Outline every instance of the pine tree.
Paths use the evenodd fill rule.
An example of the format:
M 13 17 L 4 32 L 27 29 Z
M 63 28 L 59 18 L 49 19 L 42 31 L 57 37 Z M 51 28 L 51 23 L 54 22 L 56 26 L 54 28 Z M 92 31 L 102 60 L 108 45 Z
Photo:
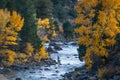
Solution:
M 1 9 L 5 8 L 7 1 L 5 0 L 1 0 L 0 3 L 0 9 Z
M 74 33 L 74 27 L 72 25 L 69 21 L 65 21 L 67 22 L 63 23 L 63 28 L 65 36 L 63 36 L 67 39 L 72 38 Z
M 10 11 L 12 12 L 12 10 L 15 10 L 15 4 L 13 0 L 1 0 L 0 3 L 0 9 L 6 9 L 6 8 Z
M 16 10 L 20 13 L 22 13 L 20 14 L 24 17 L 25 23 L 20 33 L 21 43 L 22 46 L 23 44 L 22 48 L 23 46 L 25 49 L 25 45 L 28 41 L 29 42 L 35 47 L 33 48 L 39 49 L 41 46 L 41 42 L 37 34 L 37 30 L 36 19 L 36 13 L 35 4 L 34 6 L 35 1 L 33 0 L 15 0 L 15 4 Z
M 52 13 L 53 5 L 51 1 L 52 0 L 36 0 L 35 7 L 36 5 L 36 10 L 37 18 L 45 19 L 46 18 L 51 18 L 52 17 Z

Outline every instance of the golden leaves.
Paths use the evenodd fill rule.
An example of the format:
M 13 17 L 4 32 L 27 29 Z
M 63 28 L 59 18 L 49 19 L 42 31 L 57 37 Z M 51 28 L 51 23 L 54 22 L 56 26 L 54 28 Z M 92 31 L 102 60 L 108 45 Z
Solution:
M 15 56 L 16 56 L 16 53 L 14 51 L 7 49 L 2 49 L 4 50 L 0 50 L 0 56 L 4 56 L 3 57 L 2 63 L 7 66 L 9 66 L 13 64 Z
M 23 20 L 19 14 L 16 13 L 18 12 L 13 11 L 11 15 L 10 12 L 7 10 L 5 10 L 1 9 L 0 12 L 0 36 L 1 36 L 0 40 L 1 44 L 6 44 L 3 46 L 8 45 L 16 45 L 17 44 L 16 40 L 17 42 L 17 37 L 18 33 L 21 29 L 23 25 L 24 21 L 24 18 Z
M 97 22 L 103 26 L 107 23 L 106 22 L 108 19 L 106 12 L 102 11 L 99 11 L 98 21 L 99 19 L 99 21 Z
M 26 52 L 28 56 L 32 56 L 34 49 L 31 43 L 26 43 L 26 45 L 25 52 Z
M 45 48 L 44 44 L 40 49 L 38 53 L 39 55 L 40 53 L 41 58 L 44 59 L 48 59 L 49 57 L 49 56 L 45 49 Z
M 44 18 L 46 19 L 41 20 L 43 19 L 38 19 L 38 24 L 37 22 L 38 26 L 38 30 L 40 28 L 50 28 L 50 22 L 48 18 Z
M 86 10 L 92 8 L 90 7 L 95 7 L 97 5 L 95 4 L 99 2 L 96 0 L 81 0 L 81 4 L 85 7 Z
M 91 49 L 89 47 L 86 51 L 86 55 L 82 58 L 86 60 L 85 61 L 87 65 L 87 70 L 91 70 L 89 69 L 91 68 L 93 63 L 90 56 L 91 56 Z
M 118 33 L 120 33 L 120 28 L 118 26 L 119 21 L 120 5 L 120 0 L 80 0 L 75 8 L 76 8 L 78 14 L 78 18 L 77 16 L 75 23 L 80 25 L 80 27 L 76 28 L 75 31 L 78 35 L 79 33 L 78 44 L 80 45 L 84 45 L 86 48 L 86 52 L 84 58 L 88 66 L 87 67 L 89 70 L 92 66 L 92 64 L 93 60 L 91 58 L 93 57 L 90 55 L 103 56 L 107 57 L 109 54 L 107 48 L 107 47 L 112 46 L 116 43 L 115 38 Z
M 24 18 L 23 20 L 19 14 L 16 13 L 18 12 L 13 11 L 11 16 L 10 19 L 10 25 L 8 25 L 17 31 L 20 31 L 24 23 Z
M 49 42 L 50 41 L 48 37 L 49 36 L 54 37 L 58 36 L 57 35 L 55 31 L 55 27 L 52 25 L 50 24 L 54 24 L 50 22 L 50 19 L 46 18 L 45 19 L 41 20 L 43 19 L 38 19 L 37 26 L 38 24 L 38 35 L 42 41 L 46 42 L 47 40 Z
M 52 37 L 56 37 L 57 35 L 55 31 L 53 31 Z
M 81 34 L 79 35 L 89 34 L 90 32 L 90 28 L 88 27 L 82 26 L 78 28 L 75 28 L 75 32 Z
M 111 9 L 115 9 L 119 7 L 120 7 L 120 0 L 100 0 L 103 7 L 104 8 L 107 10 Z
M 12 50 L 6 48 L 9 48 L 8 45 L 17 45 L 17 41 L 18 33 L 21 29 L 23 25 L 24 21 L 25 20 L 21 18 L 21 17 L 17 12 L 13 11 L 11 15 L 10 12 L 11 11 L 0 9 L 0 45 L 1 49 L 0 52 L 0 56 L 3 56 L 2 63 L 5 65 L 9 66 L 13 64 L 15 56 L 16 56 L 16 53 Z
M 41 40 L 43 41 L 50 42 L 49 38 L 48 40 L 48 35 L 44 35 L 43 39 Z

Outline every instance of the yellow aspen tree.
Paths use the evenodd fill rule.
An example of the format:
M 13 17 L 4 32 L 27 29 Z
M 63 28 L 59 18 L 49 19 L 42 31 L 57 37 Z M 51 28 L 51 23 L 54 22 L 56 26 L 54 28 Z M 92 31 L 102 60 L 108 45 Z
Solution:
M 106 57 L 109 55 L 108 50 L 107 48 L 114 45 L 116 41 L 115 40 L 116 35 L 119 33 L 120 33 L 120 29 L 118 25 L 118 21 L 120 18 L 120 16 L 116 14 L 120 11 L 120 0 L 79 0 L 78 3 L 75 8 L 78 14 L 78 16 L 75 21 L 77 25 L 80 25 L 80 27 L 77 27 L 74 31 L 80 35 L 78 39 L 78 44 L 80 45 L 84 45 L 86 48 L 86 52 L 84 57 L 82 58 L 86 61 L 87 67 L 87 69 L 91 69 L 92 65 L 93 65 L 94 61 L 92 58 L 93 55 L 97 56 Z
M 10 16 L 10 12 L 6 10 L 0 10 L 0 17 L 1 15 L 0 19 L 1 17 L 0 21 L 1 25 L 0 26 L 0 36 L 2 36 L 0 42 L 1 46 L 14 45 L 18 44 L 17 43 L 17 39 L 18 33 L 21 29 L 23 25 L 24 21 L 24 18 L 23 20 L 19 14 L 16 13 L 18 12 L 13 11 L 11 15 Z
M 35 60 L 39 61 L 38 62 L 42 59 L 49 59 L 49 56 L 45 49 L 45 46 L 42 46 L 35 55 Z
M 54 37 L 58 36 L 57 35 L 55 31 L 55 28 L 50 21 L 50 19 L 46 18 L 45 19 L 41 20 L 43 19 L 38 19 L 38 24 L 37 22 L 38 28 L 38 36 L 39 36 L 41 40 L 46 41 L 48 41 L 49 43 L 50 39 L 49 40 L 48 36 Z
M 42 60 L 43 59 L 48 59 L 49 57 L 49 56 L 45 49 L 45 48 L 44 44 L 40 49 L 39 52 Z
M 0 46 L 2 46 L 3 39 L 4 39 L 6 34 L 5 33 L 5 28 L 8 22 L 9 22 L 10 16 L 10 12 L 9 12 L 6 10 L 0 9 Z
M 0 50 L 0 56 L 3 58 L 1 63 L 5 66 L 9 66 L 13 64 L 14 63 L 14 59 L 16 55 L 17 54 L 13 51 L 9 49 L 2 49 L 4 50 Z
M 9 46 L 12 45 L 17 45 L 18 32 L 20 31 L 23 25 L 24 21 L 24 19 L 22 19 L 20 15 L 16 12 L 14 11 L 11 13 L 7 10 L 0 9 L 0 56 L 4 57 L 3 58 L 3 64 L 9 65 L 13 65 L 11 64 L 15 61 L 14 60 L 16 53 L 12 50 L 9 49 Z
M 48 38 L 49 34 L 52 34 L 52 36 L 56 36 L 56 33 L 54 29 L 52 28 L 51 30 L 50 20 L 47 18 L 43 19 L 42 21 L 42 19 L 38 19 L 38 24 L 37 22 L 38 28 L 38 35 L 42 41 L 42 47 L 38 50 L 34 56 L 35 60 L 40 61 L 42 59 L 48 59 L 49 57 L 49 56 L 46 50 L 45 49 L 44 42 L 48 41 L 49 43 L 50 39 Z
M 6 24 L 6 33 L 7 33 L 4 43 L 5 41 L 5 45 L 16 45 L 17 44 L 17 40 L 18 32 L 22 29 L 24 21 L 24 19 L 22 19 L 22 18 L 17 12 L 13 11 L 12 14 L 11 16 L 10 14 L 10 20 L 8 24 L 7 26 Z
M 54 29 L 52 36 L 52 37 L 56 37 L 57 35 Z
M 38 50 L 34 56 L 34 59 L 38 62 L 42 61 L 40 60 L 43 59 L 49 59 L 49 56 L 46 50 L 45 49 L 44 42 L 42 42 L 42 47 Z
M 50 22 L 48 18 L 44 18 L 46 19 L 41 20 L 43 19 L 38 19 L 38 24 L 37 22 L 38 28 L 38 35 L 42 41 L 49 41 L 47 42 L 51 41 L 48 39 L 48 31 L 50 27 Z
M 50 39 L 49 40 L 48 36 L 53 37 L 57 36 L 56 31 L 55 33 L 55 28 L 50 21 L 50 19 L 46 18 L 44 19 L 38 19 L 37 26 L 38 24 L 38 35 L 42 41 L 42 43 L 43 41 L 42 46 L 35 55 L 36 56 L 34 56 L 37 61 L 40 61 L 40 59 L 48 59 L 49 57 L 49 56 L 46 50 L 45 49 L 44 42 L 48 41 L 49 43 Z
M 26 43 L 26 46 L 25 51 L 29 57 L 31 57 L 33 53 L 34 49 L 31 43 Z

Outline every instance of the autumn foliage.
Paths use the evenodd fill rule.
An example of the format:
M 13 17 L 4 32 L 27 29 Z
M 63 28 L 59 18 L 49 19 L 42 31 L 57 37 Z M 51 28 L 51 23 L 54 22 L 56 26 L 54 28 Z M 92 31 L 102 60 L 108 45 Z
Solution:
M 11 13 L 9 12 L 11 11 L 0 9 L 0 55 L 2 58 L 2 64 L 5 65 L 12 65 L 12 64 L 14 61 L 15 55 L 16 57 L 16 52 L 12 51 L 14 50 L 9 49 L 9 46 L 13 45 L 17 45 L 17 42 L 18 34 L 22 27 L 24 22 L 24 19 L 22 18 L 21 17 L 18 13 L 14 11 Z
M 24 19 L 15 11 L 9 12 L 11 11 L 1 9 L 0 12 L 0 58 L 2 58 L 2 60 L 0 61 L 2 65 L 6 66 L 10 66 L 11 65 L 15 62 L 15 64 L 21 64 L 25 63 L 30 62 L 33 60 L 40 62 L 41 59 L 48 59 L 49 57 L 49 56 L 45 49 L 44 44 L 43 45 L 43 46 L 39 49 L 38 50 L 33 47 L 33 46 L 34 45 L 29 42 L 26 43 L 26 46 L 24 50 L 22 51 L 15 52 L 13 48 L 11 48 L 11 46 L 18 45 L 19 45 L 18 42 L 19 37 L 18 35 L 22 28 L 24 23 Z M 45 29 L 50 27 L 49 23 L 49 19 L 44 19 L 46 20 L 38 20 L 39 25 L 40 24 L 38 28 L 44 28 L 42 29 L 46 28 Z M 43 36 L 45 39 L 47 34 L 45 35 L 43 35 Z M 44 32 L 41 32 L 41 34 L 44 34 Z M 20 53 L 23 52 L 25 53 Z M 43 39 L 42 41 L 44 41 Z
M 55 32 L 55 27 L 52 22 L 51 22 L 52 20 L 50 21 L 50 19 L 46 18 L 45 19 L 38 19 L 37 25 L 38 25 L 38 35 L 42 41 L 48 41 L 49 42 L 50 41 L 50 38 L 49 37 L 54 37 L 57 36 L 56 32 Z M 48 36 L 50 36 L 48 37 Z
M 116 43 L 115 38 L 118 33 L 120 33 L 120 29 L 118 23 L 119 25 L 120 15 L 118 15 L 118 12 L 120 12 L 120 0 L 79 0 L 77 6 L 75 8 L 78 14 L 78 16 L 75 21 L 77 25 L 80 25 L 80 27 L 77 27 L 74 31 L 80 35 L 78 39 L 78 44 L 86 47 L 86 52 L 84 57 L 82 58 L 85 59 L 87 65 L 87 69 L 90 69 L 94 63 L 93 56 L 96 57 L 106 57 L 109 55 L 108 48 Z
M 49 57 L 49 56 L 45 49 L 45 48 L 44 44 L 40 49 L 38 53 L 39 53 L 42 59 L 48 59 Z
M 26 47 L 25 50 L 26 54 L 30 57 L 33 55 L 34 51 L 34 49 L 31 43 L 26 43 Z

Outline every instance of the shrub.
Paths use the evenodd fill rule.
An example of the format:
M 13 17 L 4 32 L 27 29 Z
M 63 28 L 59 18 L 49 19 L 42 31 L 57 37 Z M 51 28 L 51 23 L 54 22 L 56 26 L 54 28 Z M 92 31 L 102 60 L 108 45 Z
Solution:
M 4 50 L 0 50 L 0 57 L 2 57 L 2 59 L 1 63 L 5 66 L 9 66 L 13 64 L 14 63 L 14 59 L 16 55 L 17 54 L 13 51 L 9 49 L 2 49 Z
M 27 62 L 28 62 L 28 58 L 26 54 L 24 53 L 18 53 L 15 61 L 16 64 L 23 64 Z
M 28 56 L 32 56 L 34 49 L 31 43 L 27 43 L 26 45 L 25 52 L 26 52 Z
M 100 79 L 107 79 L 113 76 L 116 72 L 117 70 L 118 72 L 118 67 L 113 67 L 109 66 L 111 67 L 106 67 L 98 69 L 98 75 Z

